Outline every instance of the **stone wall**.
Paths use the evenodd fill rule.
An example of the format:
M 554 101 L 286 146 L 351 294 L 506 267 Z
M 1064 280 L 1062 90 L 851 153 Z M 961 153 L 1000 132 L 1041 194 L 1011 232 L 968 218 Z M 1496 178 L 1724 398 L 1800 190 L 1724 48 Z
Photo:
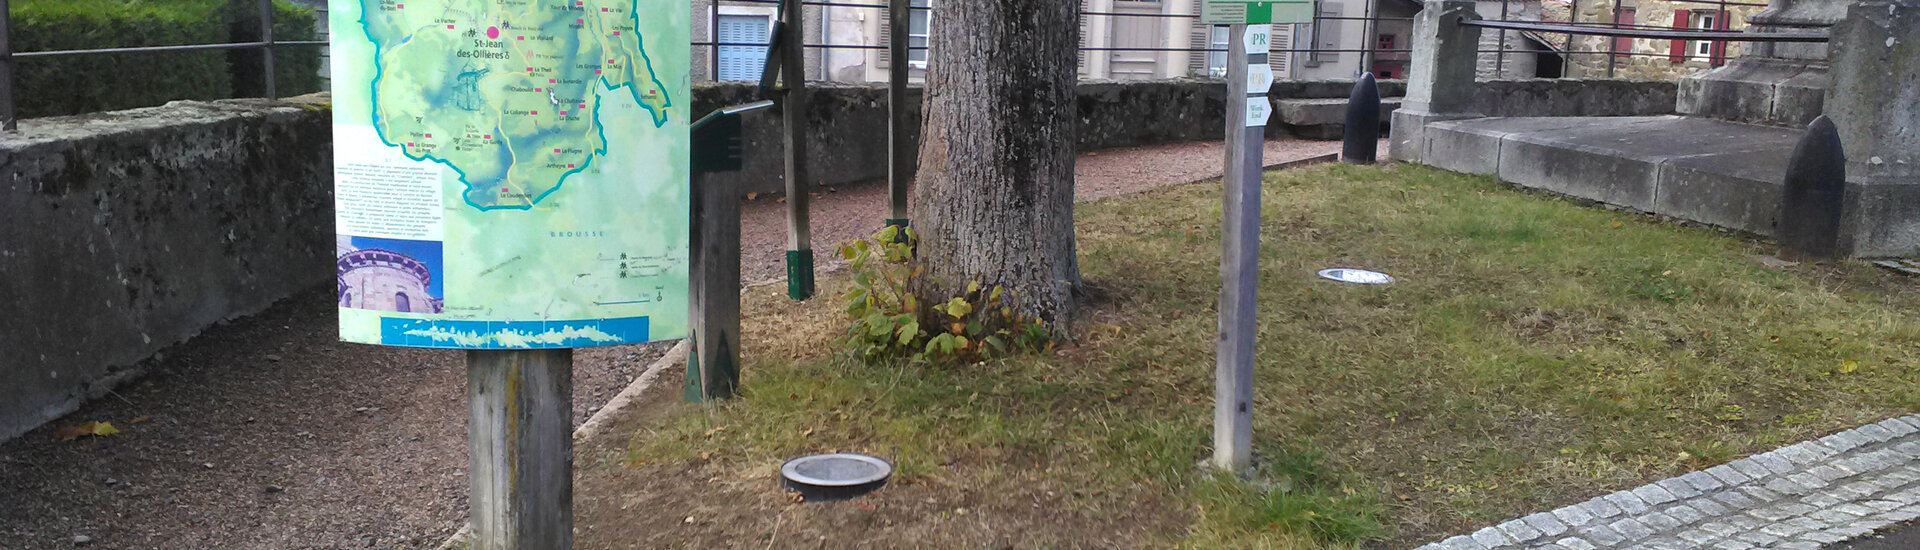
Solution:
M 1221 139 L 1224 128 L 1225 88 L 1219 81 L 1189 79 L 1143 81 L 1089 81 L 1079 84 L 1079 147 L 1082 151 L 1186 141 Z M 815 184 L 840 185 L 884 179 L 887 172 L 887 100 L 884 86 L 812 83 L 808 110 L 810 171 Z M 1489 116 L 1640 116 L 1672 113 L 1674 103 L 1673 82 L 1533 79 L 1481 82 L 1474 103 Z M 782 114 L 776 108 L 745 115 L 743 138 L 747 152 L 742 171 L 712 175 L 715 181 L 735 181 L 744 192 L 772 193 L 784 189 Z M 722 106 L 758 100 L 756 86 L 738 83 L 696 84 L 692 111 L 700 114 Z M 1350 80 L 1276 81 L 1268 96 L 1273 100 L 1348 97 L 1353 86 Z M 1382 97 L 1404 96 L 1404 81 L 1380 81 Z M 917 144 L 920 92 L 915 87 L 909 109 Z M 1269 137 L 1288 137 L 1288 131 L 1279 123 L 1269 126 Z M 1338 135 L 1338 128 L 1302 133 L 1311 136 Z
M 1528 79 L 1524 80 L 1485 80 L 1477 82 L 1473 104 L 1473 111 L 1492 117 L 1628 116 L 1650 116 L 1674 113 L 1677 90 L 1676 82 L 1651 80 L 1577 79 Z
M 212 324 L 259 311 L 298 290 L 322 283 L 332 271 L 331 124 L 325 97 L 285 102 L 254 100 L 184 102 L 120 112 L 21 121 L 19 132 L 0 137 L 0 300 L 11 313 L 0 318 L 0 441 L 62 415 L 141 371 L 141 363 L 163 348 L 186 340 Z

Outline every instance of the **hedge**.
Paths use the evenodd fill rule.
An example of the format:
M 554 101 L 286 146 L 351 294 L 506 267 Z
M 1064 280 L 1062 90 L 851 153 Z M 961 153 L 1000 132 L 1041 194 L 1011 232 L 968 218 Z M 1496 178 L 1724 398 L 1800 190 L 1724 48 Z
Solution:
M 259 51 L 253 49 L 133 54 L 114 54 L 22 59 L 16 62 L 15 94 L 19 117 L 65 115 L 157 105 L 180 99 L 204 100 L 263 96 Z M 258 6 L 255 0 L 13 0 L 11 35 L 14 52 L 258 41 Z M 319 90 L 319 49 L 311 46 L 280 46 L 276 51 L 277 92 L 283 97 Z M 314 11 L 282 0 L 275 0 L 275 40 L 314 40 L 316 35 Z
M 69 56 L 25 59 L 16 62 L 15 93 L 18 116 L 27 117 L 74 114 L 155 105 L 178 99 L 215 99 L 232 97 L 231 77 L 224 51 Z M 17 0 L 12 3 L 11 46 L 15 52 L 212 43 L 225 42 L 229 35 L 225 25 L 208 25 L 223 18 L 223 0 L 168 0 L 163 2 L 135 0 Z

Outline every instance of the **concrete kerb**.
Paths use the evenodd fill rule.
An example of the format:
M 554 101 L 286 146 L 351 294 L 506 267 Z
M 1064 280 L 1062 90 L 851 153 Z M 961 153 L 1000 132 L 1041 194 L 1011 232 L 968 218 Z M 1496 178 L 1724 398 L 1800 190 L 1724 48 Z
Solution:
M 1749 548 L 1759 546 L 1816 548 L 1866 535 L 1899 522 L 1920 518 L 1920 414 L 1889 419 L 1607 495 L 1551 511 L 1527 515 L 1467 534 L 1444 538 L 1415 550 L 1499 550 L 1529 548 Z

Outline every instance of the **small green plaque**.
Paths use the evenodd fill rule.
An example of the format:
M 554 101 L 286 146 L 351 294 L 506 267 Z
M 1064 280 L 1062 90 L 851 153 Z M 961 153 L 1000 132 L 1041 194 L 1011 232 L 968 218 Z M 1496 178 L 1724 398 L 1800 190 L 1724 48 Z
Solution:
M 1311 0 L 1206 0 L 1202 7 L 1201 21 L 1205 24 L 1220 25 L 1243 24 L 1293 23 L 1306 23 L 1311 22 L 1313 10 Z
M 1274 2 L 1251 2 L 1247 4 L 1247 11 L 1245 17 L 1245 24 L 1266 24 L 1272 22 L 1273 6 Z

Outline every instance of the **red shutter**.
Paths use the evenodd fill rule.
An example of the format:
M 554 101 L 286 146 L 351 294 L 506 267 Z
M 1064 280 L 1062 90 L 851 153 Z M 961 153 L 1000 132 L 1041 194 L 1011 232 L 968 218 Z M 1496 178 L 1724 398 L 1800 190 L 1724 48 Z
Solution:
M 1636 8 L 1621 8 L 1615 11 L 1614 28 L 1622 28 L 1620 24 L 1633 25 L 1636 21 Z M 1619 56 L 1630 56 L 1633 51 L 1633 39 L 1626 37 L 1613 37 L 1613 49 Z
M 1714 41 L 1710 47 L 1711 55 L 1711 64 L 1716 67 L 1725 64 L 1727 41 Z M 1717 30 L 1725 30 L 1729 29 L 1728 17 L 1729 13 L 1725 10 L 1719 10 L 1715 21 Z
M 1686 53 L 1687 41 L 1682 39 L 1675 39 L 1670 41 L 1670 50 L 1669 61 L 1675 63 L 1680 63 L 1685 61 L 1687 57 Z M 1672 28 L 1676 30 L 1686 30 L 1690 25 L 1690 11 L 1685 9 L 1674 9 Z

